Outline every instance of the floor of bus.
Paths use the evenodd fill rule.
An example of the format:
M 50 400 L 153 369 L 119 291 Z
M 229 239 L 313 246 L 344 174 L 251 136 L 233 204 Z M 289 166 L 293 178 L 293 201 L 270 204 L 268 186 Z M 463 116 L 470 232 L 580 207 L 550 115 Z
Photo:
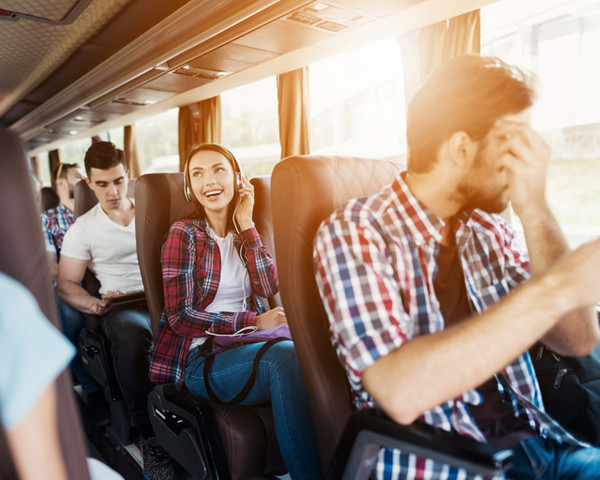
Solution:
M 95 426 L 86 421 L 85 416 L 85 410 L 86 406 L 81 393 L 80 386 L 75 386 L 76 396 L 78 401 L 81 415 L 83 428 L 86 438 L 89 455 L 101 461 L 122 475 L 125 480 L 149 480 L 143 473 L 143 467 L 142 457 L 137 443 L 123 445 L 115 435 L 111 434 L 110 429 L 105 426 Z M 176 466 L 176 471 L 178 480 L 193 480 L 193 477 L 182 467 L 174 462 Z M 290 480 L 289 474 L 276 477 L 281 480 Z

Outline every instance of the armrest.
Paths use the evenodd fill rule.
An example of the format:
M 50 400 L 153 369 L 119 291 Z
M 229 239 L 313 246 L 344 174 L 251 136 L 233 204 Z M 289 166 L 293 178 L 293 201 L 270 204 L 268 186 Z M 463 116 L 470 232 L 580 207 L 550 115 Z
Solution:
M 396 423 L 379 410 L 371 409 L 357 412 L 349 419 L 328 470 L 327 479 L 367 479 L 375 464 L 378 450 L 383 447 L 395 448 L 459 468 L 463 468 L 474 474 L 481 475 L 485 477 L 500 473 L 510 467 L 513 453 L 509 450 L 502 450 L 481 442 L 419 422 L 407 426 Z

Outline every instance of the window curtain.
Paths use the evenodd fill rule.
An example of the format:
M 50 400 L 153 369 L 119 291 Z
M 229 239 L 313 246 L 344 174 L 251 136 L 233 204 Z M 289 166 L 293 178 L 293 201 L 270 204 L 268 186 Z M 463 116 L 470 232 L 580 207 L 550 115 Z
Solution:
M 475 10 L 429 26 L 421 30 L 419 39 L 420 85 L 424 82 L 432 71 L 445 60 L 464 54 L 480 54 L 480 31 L 481 27 L 480 10 Z
M 196 145 L 203 143 L 221 143 L 221 96 L 217 96 L 192 104 L 180 108 L 178 118 L 178 148 L 180 160 L 180 171 L 183 171 L 188 152 Z
M 278 102 L 279 131 L 282 159 L 291 155 L 310 154 L 308 120 L 309 114 L 308 67 L 298 69 L 277 76 Z
M 51 181 L 51 187 L 55 190 L 55 179 L 53 178 L 53 174 L 56 169 L 60 163 L 60 153 L 58 149 L 54 150 L 48 151 L 48 159 L 50 171 Z
M 129 178 L 138 178 L 141 174 L 141 169 L 139 159 L 134 125 L 124 126 L 124 153 L 129 173 Z

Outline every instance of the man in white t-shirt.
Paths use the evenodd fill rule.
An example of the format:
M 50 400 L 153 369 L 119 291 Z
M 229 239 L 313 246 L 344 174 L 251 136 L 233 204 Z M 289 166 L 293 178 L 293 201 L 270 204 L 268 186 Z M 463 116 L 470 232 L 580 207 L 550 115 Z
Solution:
M 116 376 L 128 407 L 132 422 L 144 437 L 152 435 L 147 412 L 147 396 L 152 386 L 148 378 L 148 370 L 153 337 L 148 312 L 142 308 L 120 307 L 109 307 L 109 299 L 120 294 L 143 290 L 136 250 L 134 202 L 126 196 L 128 182 L 127 171 L 123 153 L 110 142 L 97 142 L 89 148 L 85 156 L 86 180 L 100 202 L 88 212 L 77 219 L 67 232 L 63 242 L 58 274 L 58 293 L 63 300 L 82 312 L 102 316 L 102 329 L 109 341 Z M 93 296 L 80 286 L 87 268 L 91 269 L 100 283 L 100 298 Z

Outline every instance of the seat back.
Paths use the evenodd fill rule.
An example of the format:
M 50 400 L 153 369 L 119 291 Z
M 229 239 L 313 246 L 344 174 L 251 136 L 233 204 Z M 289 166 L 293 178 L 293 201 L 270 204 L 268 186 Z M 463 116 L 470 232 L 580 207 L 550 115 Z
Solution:
M 92 189 L 88 185 L 87 181 L 83 180 L 78 182 L 75 186 L 74 191 L 74 217 L 77 218 L 85 213 L 98 203 L 98 199 Z M 128 180 L 128 186 L 127 197 L 134 198 L 136 179 L 133 178 Z
M 30 174 L 23 149 L 17 137 L 9 131 L 0 127 L 0 190 L 2 198 L 0 202 L 0 214 L 3 220 L 0 224 L 0 238 L 2 238 L 2 248 L 0 252 L 0 270 L 23 284 L 32 292 L 45 316 L 60 330 L 60 325 L 43 240 L 39 215 L 39 208 L 35 201 Z M 86 462 L 85 441 L 81 430 L 74 400 L 72 386 L 68 374 L 64 371 L 57 380 L 57 408 L 60 437 L 70 479 L 89 479 Z
M 195 212 L 193 204 L 185 199 L 183 188 L 183 173 L 157 173 L 143 175 L 137 179 L 135 192 L 136 206 L 136 213 L 135 217 L 136 225 L 137 253 L 154 335 L 157 333 L 158 325 L 164 306 L 164 300 L 161 261 L 161 249 L 172 223 L 180 219 L 192 216 Z
M 274 234 L 281 295 L 308 391 L 314 418 L 323 468 L 327 468 L 347 420 L 353 412 L 349 384 L 329 337 L 329 323 L 316 284 L 313 266 L 313 241 L 320 223 L 336 209 L 346 204 L 349 199 L 368 195 L 391 183 L 399 172 L 399 167 L 391 162 L 350 157 L 309 155 L 289 157 L 276 165 L 272 177 L 272 197 Z
M 60 200 L 56 192 L 52 188 L 48 187 L 42 187 L 40 191 L 41 210 L 44 211 L 55 208 L 60 204 Z

